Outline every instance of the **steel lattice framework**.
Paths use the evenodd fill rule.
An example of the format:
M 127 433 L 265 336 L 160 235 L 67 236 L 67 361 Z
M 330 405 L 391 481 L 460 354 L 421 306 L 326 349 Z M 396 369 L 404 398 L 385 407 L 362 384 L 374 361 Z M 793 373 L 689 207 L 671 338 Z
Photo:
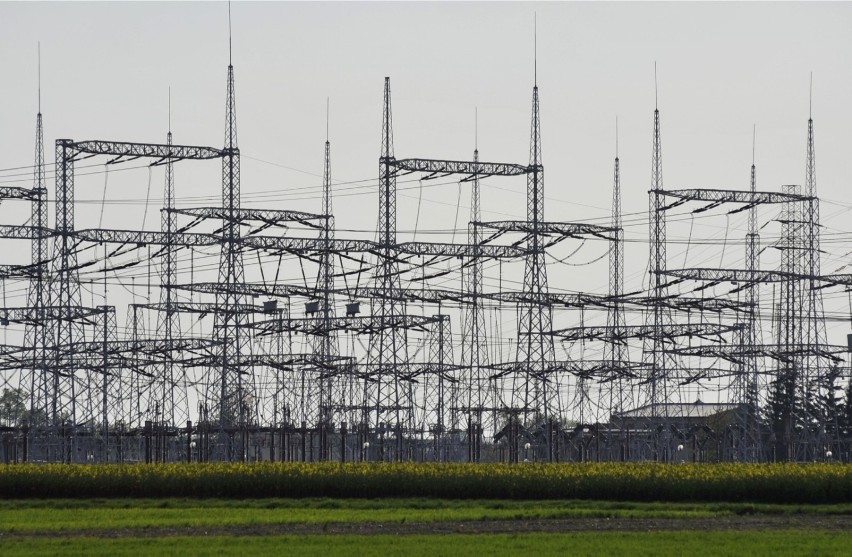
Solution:
M 848 453 L 852 445 L 839 420 L 835 399 L 849 348 L 830 343 L 825 328 L 823 289 L 852 287 L 852 274 L 822 274 L 813 120 L 808 120 L 805 184 L 758 192 L 754 160 L 748 189 L 664 189 L 659 108 L 653 114 L 648 283 L 637 291 L 625 291 L 625 233 L 622 215 L 621 168 L 617 145 L 612 174 L 612 208 L 609 223 L 546 221 L 539 87 L 533 83 L 528 163 L 482 162 L 477 143 L 471 161 L 395 156 L 390 79 L 384 79 L 377 192 L 378 223 L 375 239 L 342 237 L 334 219 L 331 143 L 325 134 L 320 212 L 242 205 L 234 69 L 227 67 L 224 145 L 220 148 L 175 144 L 170 128 L 163 143 L 58 139 L 55 144 L 55 220 L 49 224 L 42 113 L 37 114 L 32 187 L 1 187 L 0 199 L 30 205 L 28 224 L 0 224 L 0 239 L 31 242 L 30 262 L 4 261 L 0 267 L 4 290 L 3 325 L 20 332 L 20 340 L 0 346 L 0 378 L 4 397 L 18 397 L 26 411 L 0 417 L 4 459 L 71 462 L 253 460 L 431 460 L 440 461 L 603 460 L 815 460 L 829 450 Z M 96 158 L 107 168 L 137 160 L 165 175 L 159 230 L 79 226 L 75 221 L 75 163 Z M 425 180 L 453 178 L 460 188 L 471 187 L 466 238 L 423 242 L 398 226 L 397 179 L 407 174 Z M 672 267 L 668 252 L 669 213 L 709 214 L 748 217 L 742 263 Z M 604 246 L 608 279 L 600 291 L 577 292 L 570 274 L 548 280 L 548 260 L 566 262 L 553 254 L 584 242 Z M 220 161 L 221 206 L 178 207 L 177 166 L 187 161 Z M 484 221 L 482 189 L 495 177 L 526 180 L 526 212 L 519 220 Z M 780 240 L 761 245 L 761 209 L 779 210 Z M 26 303 L 5 304 L 5 281 L 26 282 Z M 106 288 L 110 276 L 133 294 L 130 304 Z M 761 253 L 770 246 L 781 259 L 776 267 L 761 264 Z M 196 257 L 216 257 L 213 271 L 195 262 Z M 148 265 L 144 288 L 120 279 L 140 277 Z M 95 285 L 103 280 L 103 304 L 95 304 Z

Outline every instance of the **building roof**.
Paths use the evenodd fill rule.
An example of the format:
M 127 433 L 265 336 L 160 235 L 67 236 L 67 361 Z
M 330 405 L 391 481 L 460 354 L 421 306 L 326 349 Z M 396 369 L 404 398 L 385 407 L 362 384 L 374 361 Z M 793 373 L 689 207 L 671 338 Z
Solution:
M 662 403 L 654 405 L 646 405 L 630 410 L 613 414 L 613 418 L 623 419 L 628 418 L 659 418 L 663 417 L 676 418 L 705 418 L 726 412 L 738 410 L 746 406 L 742 404 L 724 403 L 708 403 L 697 401 L 692 403 Z

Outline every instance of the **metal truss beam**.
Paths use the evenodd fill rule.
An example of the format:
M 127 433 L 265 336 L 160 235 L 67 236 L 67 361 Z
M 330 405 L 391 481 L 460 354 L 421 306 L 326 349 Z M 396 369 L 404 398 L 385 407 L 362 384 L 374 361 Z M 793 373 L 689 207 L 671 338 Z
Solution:
M 832 274 L 828 275 L 824 275 L 817 278 L 823 283 L 819 288 L 823 288 L 833 286 L 839 286 L 852 287 L 852 274 Z
M 169 303 L 156 303 L 132 304 L 130 308 L 142 308 L 161 312 L 172 311 L 182 313 L 213 314 L 224 310 L 217 303 L 209 302 L 186 302 L 174 301 Z M 261 306 L 249 304 L 238 304 L 229 306 L 229 311 L 237 313 L 251 314 L 252 313 L 270 313 Z M 218 292 L 221 293 L 228 292 L 230 289 L 223 289 Z M 173 288 L 181 288 L 177 286 Z
M 772 270 L 728 269 L 700 268 L 687 268 L 685 269 L 671 269 L 663 270 L 659 274 L 685 280 L 708 281 L 712 283 L 730 282 L 761 283 L 781 282 L 787 280 L 793 280 L 799 278 L 805 278 L 804 276 L 782 271 Z
M 710 312 L 720 314 L 729 311 L 740 312 L 740 313 L 748 311 L 750 307 L 748 303 L 729 299 L 712 297 L 708 298 L 695 297 L 666 296 L 657 298 L 658 297 L 625 297 L 625 303 L 648 307 L 658 306 L 675 310 L 689 312 L 695 311 L 704 312 Z
M 543 235 L 559 235 L 564 237 L 581 238 L 588 236 L 592 236 L 608 240 L 614 240 L 617 228 L 581 223 L 559 222 L 541 222 L 537 224 L 537 232 Z M 520 232 L 530 234 L 536 232 L 532 224 L 528 221 L 495 221 L 491 222 L 476 222 L 471 224 L 478 227 L 503 232 Z
M 739 364 L 742 360 L 756 356 L 768 357 L 781 362 L 789 363 L 804 356 L 814 356 L 829 359 L 835 362 L 842 362 L 843 358 L 839 355 L 848 353 L 848 346 L 826 345 L 814 346 L 803 344 L 765 344 L 752 347 L 744 347 L 740 345 L 705 346 L 679 347 L 664 349 L 669 353 L 685 356 L 708 358 L 719 358 Z
M 824 288 L 834 286 L 852 286 L 852 274 L 836 274 L 819 276 L 775 270 L 727 269 L 703 268 L 688 268 L 660 271 L 662 275 L 673 277 L 682 280 L 710 281 L 709 286 L 723 282 L 742 283 L 778 283 L 793 280 L 806 280 L 821 284 L 814 288 Z
M 345 356 L 339 356 L 324 358 L 312 353 L 286 353 L 273 355 L 255 354 L 241 358 L 239 362 L 234 364 L 240 367 L 267 367 L 287 371 L 299 367 L 308 366 L 332 371 L 345 367 L 349 369 L 354 363 L 354 358 Z M 182 365 L 190 365 L 196 367 L 208 367 L 216 364 L 215 356 L 203 356 L 185 360 Z
M 16 199 L 33 200 L 38 198 L 38 197 L 46 192 L 44 189 L 40 190 L 36 188 L 25 188 L 10 186 L 6 187 L 0 187 L 0 199 Z
M 126 157 L 131 159 L 144 158 L 154 158 L 173 161 L 182 160 L 204 160 L 217 159 L 226 156 L 228 151 L 211 147 L 144 143 L 122 142 L 99 140 L 89 140 L 76 142 L 71 141 L 66 144 L 70 150 L 81 154 L 100 155 L 107 155 L 119 157 L 111 162 L 115 163 Z
M 144 245 L 175 245 L 196 247 L 218 245 L 224 240 L 215 234 L 186 233 L 175 233 L 105 229 L 85 229 L 72 232 L 71 236 L 79 240 L 101 243 L 112 243 Z M 269 236 L 246 236 L 235 239 L 236 243 L 246 248 L 302 254 L 329 251 L 338 253 L 361 252 L 375 253 L 381 248 L 376 242 L 361 240 L 331 239 L 327 241 L 321 238 L 293 238 Z M 462 244 L 419 242 L 408 242 L 394 245 L 393 251 L 399 254 L 419 256 L 429 256 L 499 258 L 507 259 L 523 257 L 525 250 L 511 246 L 482 245 L 478 246 Z M 7 237 L 3 235 L 4 229 L 0 226 L 0 237 L 32 238 L 32 236 L 13 229 L 22 228 L 10 226 Z
M 311 221 L 324 221 L 328 216 L 298 211 L 248 208 L 241 208 L 230 211 L 222 207 L 198 207 L 196 208 L 186 208 L 162 209 L 170 213 L 198 218 L 223 220 L 240 223 L 250 221 L 258 221 L 266 224 L 273 225 L 285 222 L 298 222 L 314 228 L 321 228 L 322 224 Z
M 459 244 L 426 242 L 404 242 L 396 245 L 398 253 L 417 256 L 475 257 L 483 259 L 511 259 L 523 257 L 528 250 L 512 246 Z
M 653 193 L 666 197 L 671 197 L 688 201 L 696 201 L 716 203 L 757 204 L 778 204 L 788 202 L 806 201 L 812 198 L 806 195 L 789 193 L 742 190 L 708 189 L 695 188 L 691 189 L 668 190 L 664 189 L 652 190 L 648 193 Z
M 428 173 L 432 175 L 449 175 L 456 174 L 469 175 L 471 180 L 476 174 L 480 177 L 495 176 L 518 176 L 525 175 L 531 172 L 530 167 L 525 165 L 509 163 L 494 163 L 474 161 L 462 161 L 410 158 L 408 159 L 396 159 L 390 162 L 389 166 L 402 171 Z
M 52 229 L 29 226 L 4 225 L 0 225 L 0 238 L 9 239 L 25 239 L 29 240 L 47 238 L 55 235 L 55 233 Z
M 360 252 L 372 252 L 378 249 L 378 245 L 373 241 L 359 240 L 334 239 L 327 242 L 320 238 L 286 238 L 270 236 L 245 236 L 238 239 L 241 245 L 248 248 L 277 252 L 286 252 L 299 254 L 306 253 L 318 253 L 326 250 L 337 253 Z
M 145 370 L 145 366 L 150 366 L 162 362 L 162 358 L 145 360 L 135 357 L 122 354 L 108 355 L 105 360 L 101 354 L 94 353 L 92 354 L 75 354 L 54 356 L 49 363 L 39 362 L 34 366 L 31 356 L 6 355 L 0 358 L 0 370 L 10 370 L 30 368 L 47 372 L 51 375 L 70 377 L 78 371 L 83 371 L 97 374 L 118 375 L 120 370 L 130 370 L 141 375 L 151 376 L 151 373 Z M 174 361 L 179 364 L 179 359 Z
M 324 335 L 333 330 L 341 330 L 348 331 L 358 334 L 370 334 L 386 330 L 407 329 L 427 331 L 429 325 L 440 321 L 440 317 L 436 316 L 396 315 L 392 316 L 338 317 L 326 320 L 320 317 L 316 318 L 280 318 L 250 323 L 245 326 L 258 330 L 258 335 L 281 333 L 285 331 L 313 335 Z
M 657 328 L 647 325 L 637 325 L 612 327 L 608 326 L 574 327 L 555 330 L 549 333 L 566 341 L 587 340 L 599 340 L 619 342 L 634 338 L 651 338 L 655 336 L 672 338 L 681 337 L 694 337 L 705 338 L 725 334 L 741 329 L 740 325 L 731 325 L 692 323 L 672 323 Z
M 221 237 L 211 234 L 189 233 L 173 233 L 154 231 L 140 231 L 105 229 L 86 229 L 75 231 L 71 234 L 76 240 L 103 243 L 134 244 L 139 246 L 156 245 L 171 245 L 189 247 L 197 247 L 219 245 L 222 241 Z
M 88 324 L 95 324 L 97 320 L 87 319 L 104 313 L 103 307 L 97 308 L 81 307 L 43 306 L 41 307 L 20 307 L 2 308 L 0 312 L 11 323 L 16 323 L 28 325 L 43 325 L 49 322 L 66 321 L 84 321 L 88 320 Z M 109 311 L 115 311 L 111 307 Z
M 36 272 L 34 268 L 29 264 L 23 264 L 19 265 L 0 265 L 0 278 L 5 279 L 12 279 L 31 278 L 35 276 Z
M 176 351 L 191 351 L 205 349 L 216 345 L 215 341 L 201 337 L 185 337 L 181 338 L 174 338 L 169 341 L 158 339 L 104 340 L 87 341 L 46 347 L 42 349 L 47 353 L 62 355 L 95 353 L 99 356 L 105 354 L 109 355 L 126 354 L 159 354 Z M 10 355 L 21 355 L 25 362 L 29 358 L 32 362 L 32 348 L 8 345 L 3 347 L 0 353 L 5 356 Z
M 637 372 L 647 368 L 647 365 L 639 362 L 619 362 L 614 366 L 611 360 L 600 360 L 584 359 L 582 360 L 559 360 L 551 362 L 540 370 L 535 371 L 536 375 L 541 379 L 547 380 L 548 376 L 555 373 L 568 373 L 573 375 L 585 377 L 621 375 L 626 376 L 635 376 Z M 528 362 L 516 361 L 487 365 L 482 368 L 495 371 L 492 379 L 518 373 L 530 373 Z

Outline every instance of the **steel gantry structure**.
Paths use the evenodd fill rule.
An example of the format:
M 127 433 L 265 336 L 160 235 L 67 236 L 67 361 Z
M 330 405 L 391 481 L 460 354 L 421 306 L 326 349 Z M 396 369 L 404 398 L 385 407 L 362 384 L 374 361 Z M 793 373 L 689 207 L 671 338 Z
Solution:
M 0 239 L 31 242 L 30 262 L 2 261 L 4 303 L 0 323 L 19 336 L 0 347 L 2 459 L 10 460 L 81 462 L 252 460 L 452 460 L 456 461 L 587 460 L 814 460 L 829 451 L 849 457 L 851 424 L 844 423 L 833 395 L 843 385 L 847 348 L 827 341 L 822 293 L 826 288 L 852 288 L 852 275 L 822 273 L 812 118 L 808 123 L 805 185 L 759 192 L 754 161 L 748 189 L 664 189 L 659 111 L 654 107 L 647 288 L 626 291 L 620 160 L 617 147 L 612 176 L 612 212 L 608 223 L 546 221 L 539 87 L 533 84 L 528 163 L 484 162 L 475 143 L 471 161 L 395 156 L 390 79 L 384 78 L 378 176 L 378 223 L 374 239 L 342 236 L 334 218 L 330 139 L 325 135 L 320 212 L 242 206 L 234 68 L 227 66 L 225 138 L 222 148 L 175 144 L 170 128 L 163 143 L 59 139 L 54 143 L 55 219 L 49 224 L 42 114 L 37 115 L 33 185 L 0 187 L 0 199 L 31 204 L 29 223 L 0 225 Z M 136 160 L 165 173 L 160 230 L 77 225 L 75 164 L 90 159 L 101 160 L 106 168 Z M 427 242 L 398 230 L 397 179 L 410 175 L 422 180 L 445 178 L 471 189 L 466 238 Z M 720 210 L 748 216 L 743 266 L 673 266 L 668 253 L 669 214 L 708 215 Z M 221 205 L 178 207 L 177 169 L 187 160 L 221 162 Z M 579 292 L 560 266 L 580 247 L 559 258 L 554 253 L 585 242 L 605 246 L 606 290 Z M 484 220 L 482 189 L 495 178 L 526 180 L 526 210 L 522 219 Z M 780 239 L 761 246 L 759 209 L 779 209 Z M 26 282 L 26 303 L 5 304 L 5 281 Z M 148 266 L 143 300 L 121 278 Z M 777 266 L 761 265 L 760 254 L 771 247 L 780 255 Z M 110 277 L 131 292 L 132 300 L 106 288 Z M 103 280 L 103 303 L 95 304 L 94 284 Z M 195 262 L 203 256 L 219 260 L 212 270 Z

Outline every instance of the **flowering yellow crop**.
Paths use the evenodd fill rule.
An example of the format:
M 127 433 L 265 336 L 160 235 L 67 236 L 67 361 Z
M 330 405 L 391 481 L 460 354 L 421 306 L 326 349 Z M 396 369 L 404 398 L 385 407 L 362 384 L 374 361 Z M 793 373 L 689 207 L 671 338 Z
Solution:
M 565 499 L 578 498 L 615 500 L 801 502 L 852 502 L 852 464 L 741 464 L 572 463 L 478 464 L 422 463 L 229 463 L 133 465 L 0 465 L 0 497 L 161 497 L 166 496 L 233 497 L 297 497 L 314 496 L 337 497 L 430 497 L 463 498 Z

